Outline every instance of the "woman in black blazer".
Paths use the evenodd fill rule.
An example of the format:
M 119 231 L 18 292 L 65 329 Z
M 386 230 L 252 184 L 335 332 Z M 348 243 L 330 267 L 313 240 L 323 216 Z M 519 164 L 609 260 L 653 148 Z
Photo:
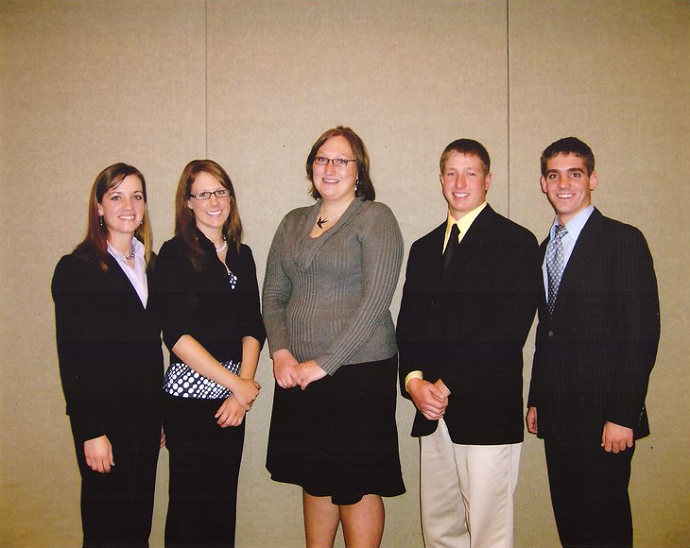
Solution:
M 55 304 L 57 346 L 62 384 L 72 428 L 77 458 L 82 480 L 81 509 L 84 546 L 147 547 L 152 517 L 157 460 L 161 441 L 160 385 L 163 371 L 160 329 L 148 307 L 148 278 L 151 273 L 151 231 L 146 204 L 146 187 L 143 175 L 134 167 L 119 162 L 103 170 L 94 181 L 90 196 L 86 237 L 71 254 L 62 257 L 56 268 L 52 282 L 52 293 Z
M 176 236 L 162 246 L 157 262 L 153 298 L 161 316 L 164 342 L 170 351 L 170 363 L 164 382 L 164 426 L 170 459 L 169 505 L 166 522 L 165 543 L 167 547 L 234 546 L 237 483 L 244 441 L 244 419 L 261 387 L 253 380 L 265 334 L 260 312 L 256 270 L 250 247 L 241 244 L 242 229 L 232 182 L 223 168 L 211 160 L 194 160 L 187 165 L 181 174 L 176 196 Z

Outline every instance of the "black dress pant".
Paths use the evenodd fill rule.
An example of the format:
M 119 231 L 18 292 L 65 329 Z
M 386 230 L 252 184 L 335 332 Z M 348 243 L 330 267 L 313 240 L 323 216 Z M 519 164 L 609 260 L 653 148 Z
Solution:
M 565 547 L 632 547 L 632 520 L 628 489 L 634 447 L 617 454 L 607 452 L 599 446 L 591 447 L 563 445 L 546 440 L 545 450 L 552 504 L 561 543 Z
M 235 542 L 236 507 L 238 478 L 243 449 L 245 425 L 223 428 L 217 425 L 214 415 L 222 403 L 222 399 L 213 400 L 193 399 L 165 396 L 164 401 L 164 428 L 166 436 L 166 446 L 169 452 L 169 502 L 165 530 L 165 547 L 170 548 L 233 547 Z
M 108 438 L 112 444 L 115 464 L 109 473 L 101 473 L 91 470 L 86 464 L 82 442 L 74 441 L 82 481 L 81 488 L 81 511 L 84 548 L 116 547 L 121 548 L 147 548 L 151 529 L 160 431 L 158 427 L 157 435 L 144 440 L 137 438 L 118 438 L 112 435 Z

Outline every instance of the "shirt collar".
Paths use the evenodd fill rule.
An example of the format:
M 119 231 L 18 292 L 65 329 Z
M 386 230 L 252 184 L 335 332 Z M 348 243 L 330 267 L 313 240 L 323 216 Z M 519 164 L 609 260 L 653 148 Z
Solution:
M 446 233 L 449 234 L 453 224 L 457 224 L 460 234 L 465 234 L 482 211 L 483 211 L 488 204 L 486 201 L 473 210 L 464 215 L 461 219 L 457 220 L 452 216 L 449 209 L 447 216 L 447 222 Z
M 136 259 L 143 259 L 145 254 L 145 246 L 136 238 L 132 238 L 132 249 L 134 253 Z M 126 256 L 111 245 L 110 242 L 107 242 L 107 246 L 108 252 L 112 255 L 117 258 L 121 257 L 126 260 Z
M 576 241 L 585 225 L 589 219 L 595 208 L 591 204 L 581 211 L 566 223 L 567 235 Z M 550 239 L 554 239 L 556 227 L 560 224 L 557 217 L 555 217 L 550 230 Z
M 473 210 L 464 215 L 461 219 L 457 220 L 454 219 L 449 210 L 447 216 L 446 230 L 445 232 L 443 249 L 445 250 L 453 225 L 457 225 L 459 230 L 458 240 L 462 241 L 466 233 L 470 228 L 472 224 L 488 204 L 485 202 Z

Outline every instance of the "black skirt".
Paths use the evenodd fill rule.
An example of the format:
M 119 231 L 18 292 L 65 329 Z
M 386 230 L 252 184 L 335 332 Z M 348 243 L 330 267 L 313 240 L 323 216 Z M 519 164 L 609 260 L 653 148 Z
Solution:
M 397 430 L 395 415 L 397 392 L 397 355 L 385 360 L 343 366 L 333 375 L 314 382 L 303 391 L 298 387 L 283 390 L 276 384 L 275 389 L 268 445 L 267 467 L 274 481 L 300 485 L 311 496 L 331 496 L 333 504 L 344 505 L 358 503 L 365 494 L 396 496 L 405 493 L 399 456 Z

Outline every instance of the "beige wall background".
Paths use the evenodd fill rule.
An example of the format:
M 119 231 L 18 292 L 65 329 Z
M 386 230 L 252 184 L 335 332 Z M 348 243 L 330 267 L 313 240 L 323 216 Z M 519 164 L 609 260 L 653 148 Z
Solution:
M 656 264 L 662 304 L 662 341 L 647 400 L 654 434 L 637 445 L 631 487 L 637 546 L 690 546 L 690 442 L 688 310 L 690 306 L 690 232 L 685 228 L 690 200 L 690 1 L 435 0 L 171 0 L 0 0 L 0 546 L 80 546 L 79 479 L 58 375 L 50 281 L 56 261 L 84 236 L 87 194 L 98 171 L 120 160 L 138 166 L 147 177 L 156 248 L 173 235 L 173 192 L 182 167 L 192 158 L 211 157 L 226 167 L 236 187 L 247 242 L 254 251 L 262 282 L 267 249 L 280 219 L 289 209 L 309 203 L 303 165 L 311 144 L 322 131 L 337 124 L 351 125 L 368 145 L 378 197 L 396 212 L 407 246 L 441 222 L 446 212 L 438 184 L 438 156 L 448 142 L 463 135 L 481 140 L 492 154 L 494 181 L 489 198 L 495 208 L 544 238 L 553 215 L 538 186 L 540 150 L 557 138 L 575 134 L 591 145 L 597 157 L 600 184 L 593 201 L 604 213 L 639 227 L 647 236 Z M 265 389 L 249 417 L 238 512 L 238 547 L 303 546 L 299 489 L 272 483 L 263 465 L 272 396 L 271 362 L 263 351 L 258 378 Z M 516 499 L 516 545 L 557 546 L 541 441 L 526 438 Z M 400 398 L 398 416 L 401 453 L 408 493 L 388 501 L 384 546 L 421 546 L 418 499 L 418 443 L 408 435 L 414 410 Z M 167 492 L 167 452 L 160 457 L 157 499 L 151 546 L 162 546 Z M 527 382 L 533 339 L 525 347 Z M 397 316 L 403 276 L 392 309 Z

